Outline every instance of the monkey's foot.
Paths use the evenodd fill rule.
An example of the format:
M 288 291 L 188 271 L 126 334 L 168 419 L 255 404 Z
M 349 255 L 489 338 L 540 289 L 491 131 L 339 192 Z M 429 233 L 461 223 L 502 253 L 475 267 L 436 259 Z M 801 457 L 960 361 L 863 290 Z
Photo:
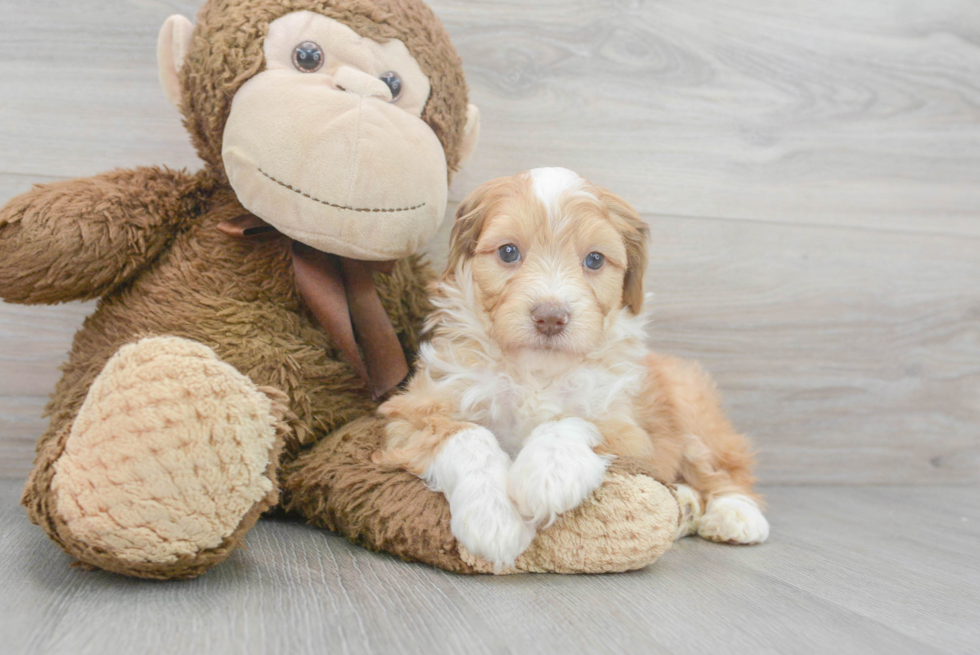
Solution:
M 671 490 L 648 475 L 627 469 L 626 460 L 615 460 L 606 473 L 602 485 L 579 506 L 563 514 L 550 526 L 539 531 L 529 547 L 517 558 L 514 568 L 503 572 L 606 573 L 640 569 L 653 562 L 670 547 L 678 527 L 679 510 L 677 501 Z M 492 572 L 493 568 L 488 561 L 476 557 L 460 546 L 460 557 L 478 572 Z
M 90 388 L 54 468 L 52 490 L 59 537 L 66 549 L 88 565 L 139 577 L 165 578 L 194 576 L 225 558 L 262 512 L 277 502 L 277 486 L 274 482 L 280 440 L 276 432 L 282 409 L 250 380 L 218 358 L 210 348 L 193 341 L 172 337 L 153 337 L 122 347 L 110 360 Z

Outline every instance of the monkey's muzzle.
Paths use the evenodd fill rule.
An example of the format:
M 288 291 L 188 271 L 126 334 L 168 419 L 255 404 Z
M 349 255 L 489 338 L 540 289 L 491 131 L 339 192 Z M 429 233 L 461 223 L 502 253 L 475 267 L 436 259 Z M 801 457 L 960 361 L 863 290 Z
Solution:
M 267 71 L 243 85 L 234 98 L 223 141 L 223 158 L 228 180 L 245 208 L 283 233 L 317 250 L 359 260 L 385 261 L 404 257 L 421 249 L 435 233 L 444 218 L 448 192 L 445 152 L 432 129 L 420 118 L 384 100 L 339 90 L 316 76 L 298 76 L 289 72 Z

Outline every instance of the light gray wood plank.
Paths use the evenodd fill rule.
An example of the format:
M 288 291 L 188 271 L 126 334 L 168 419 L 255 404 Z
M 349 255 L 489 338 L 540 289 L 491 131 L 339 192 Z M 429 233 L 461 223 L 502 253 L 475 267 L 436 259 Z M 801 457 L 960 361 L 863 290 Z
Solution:
M 152 649 L 160 653 L 367 652 L 552 653 L 612 652 L 685 653 L 724 652 L 769 653 L 971 653 L 980 634 L 975 618 L 980 609 L 980 570 L 975 563 L 975 544 L 980 535 L 980 495 L 942 487 L 902 488 L 767 488 L 774 536 L 766 545 L 739 549 L 687 538 L 645 571 L 607 576 L 520 575 L 497 578 L 457 576 L 363 550 L 334 535 L 293 522 L 263 520 L 247 538 L 248 548 L 198 580 L 167 583 L 144 582 L 69 568 L 69 560 L 14 506 L 20 489 L 12 482 L 0 482 L 0 603 L 0 625 L 10 652 L 130 653 Z
M 768 482 L 976 483 L 980 476 L 980 240 L 838 228 L 651 217 L 652 263 L 646 279 L 648 290 L 655 292 L 651 342 L 657 349 L 699 360 L 714 374 L 736 425 L 753 437 L 759 450 L 761 476 Z
M 29 472 L 35 455 L 35 444 L 48 425 L 48 421 L 41 416 L 47 400 L 46 396 L 32 396 L 0 395 L 0 480 L 23 480 Z
M 0 302 L 0 478 L 20 478 L 26 475 L 33 460 L 35 443 L 47 426 L 47 420 L 41 416 L 49 395 L 60 376 L 60 366 L 66 358 L 75 332 L 95 306 L 94 302 L 72 303 L 53 307 L 12 305 Z
M 980 6 L 969 0 L 900 1 L 702 2 L 605 2 L 554 0 L 470 3 L 466 0 L 434 0 L 432 4 L 448 27 L 467 67 L 468 80 L 485 117 L 483 146 L 458 183 L 463 190 L 488 178 L 542 165 L 565 165 L 620 193 L 645 213 L 791 221 L 979 235 L 980 191 Z
M 0 173 L 0 204 L 5 204 L 7 201 L 15 196 L 28 191 L 36 184 L 45 184 L 68 178 L 49 175 L 42 176 L 29 173 L 24 174 L 6 173 Z
M 39 176 L 74 177 L 92 175 L 111 168 L 155 164 L 197 169 L 200 165 L 176 109 L 168 104 L 159 85 L 156 64 L 156 36 L 166 17 L 177 12 L 193 18 L 201 2 L 194 0 L 170 0 L 149 2 L 130 0 L 108 3 L 92 0 L 34 3 L 0 0 L 0 78 L 5 89 L 0 107 L 0 172 Z
M 0 369 L 5 373 L 0 379 L 0 396 L 45 396 L 50 392 L 59 376 L 58 369 L 69 350 L 74 333 L 80 326 L 85 317 L 94 310 L 95 301 L 62 304 L 58 306 L 31 306 L 0 304 Z
M 449 29 L 464 60 L 474 100 L 484 109 L 483 145 L 453 189 L 457 199 L 485 179 L 540 165 L 566 165 L 621 193 L 643 211 L 667 214 L 870 226 L 955 234 L 979 235 L 980 176 L 980 43 L 980 7 L 967 0 L 765 3 L 663 1 L 638 3 L 544 0 L 534 2 L 437 0 L 431 3 Z M 157 87 L 154 51 L 156 31 L 169 12 L 194 16 L 199 1 L 101 3 L 93 0 L 24 3 L 2 0 L 0 75 L 6 90 L 0 108 L 0 171 L 77 177 L 117 166 L 157 163 L 195 168 L 198 164 L 176 114 Z M 42 59 L 32 55 L 36 43 L 56 43 L 68 56 Z

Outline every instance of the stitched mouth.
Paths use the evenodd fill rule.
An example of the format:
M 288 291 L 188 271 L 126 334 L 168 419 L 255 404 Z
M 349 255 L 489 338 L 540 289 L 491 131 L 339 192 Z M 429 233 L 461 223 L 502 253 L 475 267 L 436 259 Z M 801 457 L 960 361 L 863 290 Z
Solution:
M 272 176 L 260 168 L 257 168 L 259 172 L 266 177 L 277 184 L 315 202 L 331 207 L 348 211 L 370 213 L 393 213 L 411 211 L 426 206 L 425 202 L 410 207 L 394 208 L 363 208 L 337 204 L 324 200 L 318 198 Z

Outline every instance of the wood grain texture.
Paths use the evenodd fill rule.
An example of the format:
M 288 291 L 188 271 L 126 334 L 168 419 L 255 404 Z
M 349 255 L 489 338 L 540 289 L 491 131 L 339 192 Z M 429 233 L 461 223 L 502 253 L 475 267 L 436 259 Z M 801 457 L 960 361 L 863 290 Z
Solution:
M 735 424 L 756 440 L 763 479 L 771 482 L 976 483 L 980 474 L 980 239 L 883 232 L 848 228 L 650 217 L 653 245 L 647 288 L 655 293 L 651 343 L 656 349 L 700 360 L 716 378 Z
M 431 4 L 448 27 L 463 58 L 474 101 L 484 109 L 483 142 L 476 158 L 454 187 L 457 199 L 483 180 L 540 165 L 565 165 L 619 191 L 646 213 L 813 222 L 979 235 L 980 191 L 980 6 L 970 0 L 784 2 L 568 0 L 503 1 L 434 0 Z M 71 176 L 91 174 L 113 167 L 152 163 L 192 167 L 199 165 L 176 114 L 158 88 L 154 58 L 156 31 L 170 12 L 193 16 L 201 2 L 190 0 L 102 2 L 88 0 L 29 3 L 1 0 L 0 76 L 6 89 L 0 108 L 0 172 Z M 35 43 L 57 43 L 61 57 L 36 57 Z
M 457 199 L 486 178 L 541 164 L 567 165 L 612 188 L 644 210 L 654 232 L 649 288 L 657 293 L 651 342 L 658 349 L 700 359 L 715 374 L 737 425 L 756 439 L 764 482 L 974 483 L 980 480 L 980 234 L 980 8 L 969 0 L 832 2 L 631 1 L 539 0 L 532 2 L 431 0 L 464 58 L 473 98 L 483 109 L 483 140 L 477 156 L 452 189 Z M 194 16 L 199 0 L 31 2 L 0 1 L 0 203 L 36 183 L 152 162 L 194 168 L 199 165 L 176 113 L 158 88 L 154 58 L 155 31 L 170 12 Z M 26 308 L 0 304 L 0 477 L 23 477 L 45 422 L 39 414 L 75 331 L 93 304 Z M 430 247 L 437 261 L 445 251 L 448 223 Z M 57 57 L 36 56 L 37 43 L 57 44 Z
M 485 117 L 483 148 L 460 182 L 462 189 L 496 176 L 542 165 L 563 165 L 623 194 L 646 213 L 865 226 L 980 235 L 980 6 L 970 0 L 802 1 L 554 0 L 473 3 L 466 0 L 435 0 L 432 4 L 447 25 L 467 67 L 468 80 Z
M 979 638 L 980 572 L 974 555 L 980 535 L 980 496 L 946 488 L 768 488 L 773 538 L 764 546 L 739 548 L 686 538 L 645 571 L 607 576 L 522 575 L 496 578 L 457 576 L 363 550 L 336 536 L 293 522 L 263 520 L 248 536 L 247 548 L 198 580 L 166 583 L 142 582 L 68 567 L 69 561 L 15 505 L 19 488 L 10 481 L 0 484 L 0 620 L 5 652 L 34 653 L 225 653 L 581 653 L 594 652 L 691 653 L 973 653 Z
M 94 302 L 69 304 L 56 307 L 34 307 L 16 306 L 0 303 L 0 478 L 23 478 L 27 473 L 33 460 L 35 443 L 47 426 L 47 420 L 41 416 L 48 396 L 60 376 L 60 365 L 65 360 L 74 334 L 84 319 L 94 308 Z
M 4 90 L 0 111 L 0 172 L 41 177 L 74 177 L 92 175 L 112 168 L 154 164 L 197 169 L 200 165 L 176 109 L 168 104 L 159 85 L 155 56 L 157 34 L 167 16 L 177 12 L 193 17 L 201 3 L 195 0 L 154 1 L 126 0 L 108 3 L 95 0 L 42 2 L 0 0 L 0 77 Z M 50 55 L 39 55 L 38 45 L 53 48 Z

